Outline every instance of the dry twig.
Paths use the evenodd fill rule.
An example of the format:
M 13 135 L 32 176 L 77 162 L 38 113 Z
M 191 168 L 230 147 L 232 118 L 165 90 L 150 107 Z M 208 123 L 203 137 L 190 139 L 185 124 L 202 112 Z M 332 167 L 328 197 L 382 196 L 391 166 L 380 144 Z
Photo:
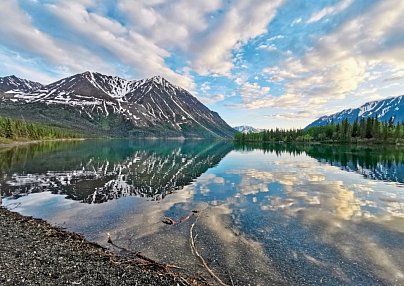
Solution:
M 193 229 L 199 218 L 199 216 L 198 215 L 196 219 L 194 222 L 191 226 L 190 231 L 190 239 L 191 249 L 194 254 L 199 258 L 205 268 L 208 272 L 220 285 L 225 286 L 229 286 L 223 282 L 213 271 L 207 264 L 204 258 L 199 253 L 196 247 L 195 240 L 196 242 L 197 233 L 194 237 L 193 233 Z

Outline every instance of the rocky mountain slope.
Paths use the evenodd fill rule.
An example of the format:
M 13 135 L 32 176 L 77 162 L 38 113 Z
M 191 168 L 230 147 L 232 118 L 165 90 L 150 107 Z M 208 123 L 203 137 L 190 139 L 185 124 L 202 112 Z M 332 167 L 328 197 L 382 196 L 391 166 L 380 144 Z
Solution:
M 393 119 L 395 123 L 402 122 L 404 121 L 404 95 L 399 96 L 378 101 L 369 102 L 365 104 L 358 108 L 352 109 L 347 109 L 337 113 L 327 116 L 321 117 L 310 124 L 306 128 L 317 126 L 323 126 L 332 123 L 339 123 L 346 119 L 351 123 L 358 119 L 371 117 L 376 118 L 381 122 L 385 122 Z
M 0 92 L 5 92 L 13 90 L 16 90 L 16 92 L 28 92 L 36 90 L 42 87 L 42 84 L 35 82 L 23 79 L 21 79 L 13 75 L 9 76 L 3 77 L 0 77 Z
M 44 86 L 21 79 L 14 79 L 14 86 L 8 84 L 2 95 L 0 105 L 0 114 L 51 124 L 63 127 L 70 127 L 76 130 L 98 134 L 126 136 L 187 137 L 231 137 L 234 131 L 218 114 L 210 110 L 183 88 L 176 86 L 159 76 L 141 80 L 128 80 L 114 76 L 109 76 L 93 72 L 83 72 Z

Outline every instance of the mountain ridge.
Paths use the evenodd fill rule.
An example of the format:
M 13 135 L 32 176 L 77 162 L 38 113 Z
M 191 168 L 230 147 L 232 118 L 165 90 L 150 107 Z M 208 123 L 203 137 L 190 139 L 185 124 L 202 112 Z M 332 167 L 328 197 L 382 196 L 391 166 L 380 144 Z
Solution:
M 80 119 L 90 129 L 97 129 L 97 123 L 104 124 L 104 130 L 92 130 L 101 133 L 119 127 L 119 122 L 126 126 L 120 135 L 130 134 L 140 136 L 175 137 L 231 137 L 235 131 L 216 113 L 205 106 L 190 93 L 181 87 L 172 84 L 161 76 L 138 80 L 128 80 L 115 76 L 104 75 L 97 72 L 86 71 L 54 82 L 47 85 L 33 84 L 24 79 L 14 80 L 1 95 L 0 113 L 12 115 L 11 110 L 18 111 L 17 105 L 21 107 L 20 116 L 29 113 L 32 120 L 47 121 L 46 116 L 53 124 L 65 126 L 68 120 L 63 121 L 53 117 L 47 109 L 63 110 L 63 116 L 67 118 L 70 111 L 73 120 Z M 26 106 L 31 106 L 45 115 L 37 116 L 27 110 Z M 107 121 L 111 119 L 117 121 L 111 125 Z M 23 88 L 21 82 L 28 82 Z M 79 128 L 80 124 L 74 126 Z
M 39 89 L 43 86 L 41 83 L 28 80 L 17 77 L 14 75 L 4 77 L 0 77 L 0 92 L 8 92 L 8 91 L 16 89 L 27 92 L 33 90 Z
M 399 96 L 386 98 L 381 100 L 371 101 L 364 104 L 357 108 L 345 109 L 339 112 L 329 115 L 323 116 L 314 121 L 308 125 L 307 125 L 305 129 L 316 126 L 322 126 L 333 123 L 341 123 L 344 119 L 348 119 L 348 123 L 353 123 L 356 119 L 360 120 L 362 118 L 375 117 L 382 122 L 386 122 L 393 118 L 394 123 L 399 123 L 404 122 L 404 94 Z

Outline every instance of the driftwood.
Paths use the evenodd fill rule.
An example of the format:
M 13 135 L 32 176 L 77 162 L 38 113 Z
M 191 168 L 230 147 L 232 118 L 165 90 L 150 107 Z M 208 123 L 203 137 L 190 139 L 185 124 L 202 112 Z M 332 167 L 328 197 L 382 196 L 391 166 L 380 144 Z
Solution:
M 204 284 L 208 282 L 201 277 L 197 280 L 187 276 L 188 280 L 182 277 L 177 275 L 168 269 L 177 269 L 186 271 L 187 269 L 174 265 L 170 264 L 163 264 L 158 262 L 143 255 L 139 252 L 130 251 L 126 249 L 115 244 L 108 233 L 108 242 L 117 248 L 131 255 L 136 259 L 131 259 L 126 262 L 131 262 L 139 266 L 143 266 L 152 267 L 158 270 L 164 271 L 166 273 L 179 279 L 182 286 L 183 285 L 200 285 L 202 280 Z M 198 214 L 196 218 L 192 224 L 190 228 L 190 243 L 192 254 L 196 256 L 201 262 L 203 266 L 211 276 L 212 278 L 216 280 L 219 285 L 224 286 L 229 286 L 220 279 L 208 265 L 204 258 L 198 251 L 196 245 L 196 241 L 198 234 L 194 235 L 193 231 L 196 224 L 199 218 Z M 202 212 L 203 211 L 192 210 L 187 216 L 177 221 L 172 218 L 168 217 L 163 217 L 162 222 L 169 225 L 175 225 L 183 223 L 187 221 L 194 215 Z M 232 277 L 229 272 L 231 285 L 234 285 Z
M 197 250 L 195 242 L 198 235 L 197 233 L 194 237 L 193 233 L 193 229 L 199 218 L 199 216 L 198 215 L 196 219 L 194 222 L 191 226 L 190 231 L 190 238 L 191 250 L 194 255 L 199 258 L 205 268 L 208 272 L 220 285 L 225 286 L 229 286 L 223 282 L 213 271 L 207 264 L 205 260 L 201 254 L 199 254 L 198 250 Z
M 208 272 L 220 285 L 225 286 L 229 286 L 223 282 L 213 271 L 207 264 L 205 260 L 202 256 L 197 250 L 195 242 L 198 235 L 193 236 L 193 229 L 199 218 L 199 214 L 196 219 L 190 228 L 190 238 L 191 250 L 192 254 L 196 256 L 202 263 L 204 267 Z M 169 217 L 164 217 L 162 220 L 163 223 L 170 225 L 174 225 L 179 224 L 185 222 L 190 219 L 193 215 L 198 213 L 200 212 L 196 210 L 192 210 L 187 216 L 178 221 L 176 221 L 173 219 Z M 231 276 L 230 275 L 230 279 L 233 286 L 233 282 Z

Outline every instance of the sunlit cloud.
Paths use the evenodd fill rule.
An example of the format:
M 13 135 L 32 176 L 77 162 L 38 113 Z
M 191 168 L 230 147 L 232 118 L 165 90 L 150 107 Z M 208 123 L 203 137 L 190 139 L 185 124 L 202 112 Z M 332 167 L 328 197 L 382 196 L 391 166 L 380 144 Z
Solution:
M 0 76 L 12 74 L 46 83 L 77 73 L 89 70 L 134 79 L 160 75 L 190 91 L 209 107 L 214 107 L 226 121 L 233 125 L 244 125 L 245 118 L 238 116 L 241 111 L 251 116 L 254 110 L 263 110 L 253 121 L 262 129 L 278 126 L 295 127 L 299 124 L 305 124 L 324 114 L 339 111 L 337 107 L 356 107 L 369 100 L 401 95 L 404 82 L 404 29 L 401 23 L 404 16 L 404 4 L 399 1 L 342 0 L 330 5 L 316 1 L 306 5 L 298 5 L 290 1 L 235 1 L 229 2 L 217 0 L 197 1 L 170 1 L 166 0 L 138 1 L 123 0 L 111 1 L 86 0 L 34 1 L 22 1 L 4 0 L 0 13 L 0 59 Z M 260 120 L 268 113 L 267 122 Z M 300 113 L 308 110 L 311 115 Z
M 398 74 L 398 76 L 391 76 L 387 79 L 401 80 L 400 76 L 404 63 L 402 55 L 398 51 L 403 51 L 402 45 L 393 45 L 389 46 L 382 44 L 393 40 L 404 31 L 398 23 L 404 12 L 404 5 L 387 1 L 383 1 L 359 17 L 349 19 L 333 32 L 320 38 L 313 48 L 309 50 L 303 57 L 290 57 L 279 66 L 263 69 L 275 81 L 284 81 L 286 89 L 285 94 L 289 94 L 298 99 L 301 109 L 311 110 L 326 106 L 332 102 L 338 101 L 349 102 L 346 100 L 362 95 L 362 103 L 370 99 L 383 98 L 379 92 L 385 85 L 379 85 L 377 89 L 366 84 L 370 81 L 384 81 L 389 73 Z M 331 8 L 326 8 L 311 18 L 309 22 L 318 21 L 324 17 L 340 12 L 348 8 L 352 1 L 343 1 L 338 5 Z M 395 94 L 387 94 L 383 97 L 391 96 Z M 334 108 L 328 111 L 340 111 Z

